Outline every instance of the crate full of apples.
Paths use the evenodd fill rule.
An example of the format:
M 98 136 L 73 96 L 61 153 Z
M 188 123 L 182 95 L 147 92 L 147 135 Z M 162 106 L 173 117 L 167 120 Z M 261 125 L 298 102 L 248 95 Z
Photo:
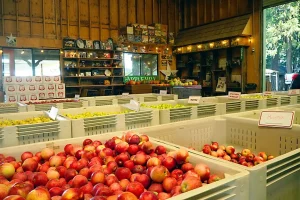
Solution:
M 53 143 L 41 143 L 34 145 L 27 145 L 24 151 L 14 148 L 2 149 L 0 156 L 0 199 L 38 200 L 36 199 L 50 200 L 54 199 L 67 200 L 149 200 L 168 199 L 174 197 L 178 199 L 188 199 L 224 198 L 230 195 L 238 199 L 247 199 L 248 191 L 239 187 L 248 185 L 248 172 L 190 153 L 187 149 L 166 145 L 150 138 L 146 135 L 140 135 L 131 131 L 129 131 L 123 135 L 106 134 L 92 137 L 53 141 Z
M 218 142 L 213 142 L 210 144 L 205 144 L 203 147 L 202 152 L 209 155 L 225 160 L 242 165 L 248 167 L 252 167 L 261 163 L 265 162 L 274 158 L 274 156 L 270 155 L 268 155 L 264 152 L 260 152 L 256 155 L 248 149 L 244 149 L 240 152 L 236 152 L 236 150 L 234 146 L 229 146 L 219 145 Z
M 36 111 L 34 112 L 26 112 L 16 113 L 0 114 L 0 147 L 5 147 L 22 145 L 40 142 L 61 139 L 71 138 L 71 121 L 59 116 L 58 116 L 56 120 L 52 120 L 47 113 L 40 111 Z
M 109 105 L 107 106 L 92 106 L 80 108 L 76 108 L 66 109 L 59 110 L 59 114 L 71 120 L 72 128 L 72 137 L 80 137 L 84 136 L 101 134 L 110 132 L 119 131 L 123 131 L 131 129 L 152 126 L 159 125 L 159 114 L 157 110 L 141 109 L 137 112 L 120 105 Z
M 27 107 L 27 111 L 45 111 L 50 110 L 52 106 L 55 107 L 57 107 L 59 109 L 78 108 L 83 107 L 87 107 L 89 103 L 89 102 L 85 100 L 67 99 L 52 99 L 48 100 L 44 100 L 32 101 L 24 102 L 24 103 Z

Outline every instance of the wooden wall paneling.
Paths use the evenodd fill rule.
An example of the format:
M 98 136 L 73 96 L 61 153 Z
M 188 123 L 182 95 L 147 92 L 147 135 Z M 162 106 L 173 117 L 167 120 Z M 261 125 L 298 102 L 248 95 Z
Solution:
M 220 19 L 223 19 L 228 18 L 228 6 L 229 0 L 220 0 L 220 11 L 219 9 L 220 13 Z
M 136 18 L 136 1 L 134 0 L 128 0 L 128 24 L 136 23 L 137 19 Z
M 199 25 L 197 23 L 197 12 L 199 12 L 197 9 L 197 0 L 191 0 L 190 11 L 190 20 L 191 20 L 190 24 L 191 26 L 195 26 Z
M 136 3 L 136 22 L 139 24 L 144 24 L 145 22 L 145 15 L 146 15 L 145 11 L 145 7 L 144 0 L 137 0 Z
M 178 11 L 180 1 L 176 0 L 175 0 L 174 11 L 174 16 L 175 22 L 174 27 L 174 31 L 176 34 L 179 29 L 180 19 L 181 13 L 182 12 Z
M 44 18 L 45 29 L 44 38 L 55 39 L 56 37 L 56 24 L 55 15 L 56 9 L 54 5 L 55 1 L 56 0 L 44 0 L 44 13 L 43 20 Z
M 102 40 L 102 19 L 101 10 L 102 4 L 102 0 L 98 0 L 99 8 L 98 6 L 99 12 L 99 40 Z
M 106 40 L 109 36 L 110 35 L 109 26 L 109 16 L 108 1 L 110 0 L 101 0 L 101 5 L 100 9 L 101 9 L 100 11 L 102 27 L 101 28 L 102 40 Z M 108 28 L 106 29 L 108 30 L 104 30 L 104 27 Z
M 14 3 L 13 3 L 14 1 L 1 0 L 3 1 L 4 12 L 2 13 L 5 15 L 9 15 L 16 16 L 16 12 Z
M 4 0 L 1 0 L 1 6 L 0 4 L 1 8 L 1 35 L 4 36 L 5 29 L 4 28 Z
M 19 7 L 18 2 L 15 2 L 16 17 L 16 36 L 19 36 Z
M 58 8 L 59 3 L 58 5 L 59 2 L 57 0 L 53 0 L 54 7 L 55 9 L 54 8 L 55 16 L 55 39 L 58 39 L 58 10 L 59 6 Z
M 237 15 L 238 11 L 238 7 L 237 9 L 238 4 L 238 0 L 229 0 L 228 4 L 228 8 L 229 12 L 228 10 L 229 14 L 228 17 L 232 17 Z
M 152 0 L 144 0 L 145 2 L 145 12 L 144 10 L 145 16 L 145 24 L 148 25 L 152 23 L 153 21 L 153 17 L 154 13 L 152 11 L 153 7 Z
M 127 7 L 128 8 L 127 0 L 118 0 L 119 8 L 119 19 L 120 23 L 119 24 L 120 27 L 125 27 L 128 23 L 127 21 L 128 17 Z
M 197 25 L 202 24 L 204 23 L 205 13 L 205 1 L 203 0 L 197 0 Z
M 69 23 L 69 33 L 70 37 L 75 38 L 81 37 L 79 35 L 79 28 L 81 28 L 77 25 L 79 25 L 79 18 L 78 13 L 79 15 L 78 4 L 78 0 L 68 0 L 68 9 L 67 7 L 69 14 L 68 13 Z
M 79 29 L 79 37 L 85 39 L 90 39 L 90 30 L 89 13 L 89 0 L 79 0 L 78 3 L 78 23 L 80 28 Z
M 65 36 L 70 37 L 70 13 L 69 9 L 70 5 L 69 4 L 69 0 L 66 0 L 66 10 L 67 16 L 66 14 L 67 24 L 67 35 Z
M 152 0 L 152 3 L 153 7 L 152 5 L 153 12 L 152 10 L 153 15 L 153 19 L 152 22 L 155 23 L 159 23 L 160 21 L 159 22 L 160 18 L 159 7 L 157 0 Z
M 82 38 L 81 33 L 81 11 L 80 2 L 82 1 L 78 0 L 77 1 L 77 9 L 76 7 L 77 11 L 77 19 L 78 27 L 77 25 L 78 34 L 78 38 Z
M 220 4 L 220 0 L 216 0 L 212 1 L 213 3 L 213 14 L 214 12 L 213 17 L 214 15 L 213 21 L 217 21 L 220 20 L 220 9 L 221 5 Z
M 212 21 L 212 9 L 213 11 L 212 6 L 211 0 L 205 0 L 205 22 L 203 23 L 208 23 Z
M 118 0 L 109 0 L 110 4 L 109 3 L 110 7 L 110 11 L 109 15 L 110 19 L 110 23 L 111 29 L 118 30 L 119 26 L 118 19 L 119 19 L 118 6 Z
M 160 3 L 160 11 L 161 19 L 160 23 L 164 24 L 168 24 L 168 15 L 169 9 L 168 4 L 168 0 L 161 0 Z
M 183 4 L 184 8 L 183 6 L 184 12 L 183 11 L 184 22 L 184 28 L 186 28 L 190 27 L 190 7 L 191 3 L 190 5 L 190 0 L 184 0 L 184 6 Z
M 176 24 L 177 18 L 178 13 L 175 12 L 175 8 L 176 0 L 169 0 L 168 7 L 168 28 L 169 32 L 175 32 L 176 28 Z
M 252 11 L 252 1 L 254 0 L 238 0 L 238 12 L 239 10 L 238 14 L 241 15 L 248 13 L 251 13 Z

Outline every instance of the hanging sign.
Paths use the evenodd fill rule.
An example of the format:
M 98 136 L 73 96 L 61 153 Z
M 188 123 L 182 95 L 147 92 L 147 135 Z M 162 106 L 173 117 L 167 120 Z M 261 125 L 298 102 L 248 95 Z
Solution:
M 295 112 L 281 111 L 262 111 L 260 117 L 258 124 L 258 126 L 266 127 L 281 128 L 292 128 L 293 123 L 294 119 Z

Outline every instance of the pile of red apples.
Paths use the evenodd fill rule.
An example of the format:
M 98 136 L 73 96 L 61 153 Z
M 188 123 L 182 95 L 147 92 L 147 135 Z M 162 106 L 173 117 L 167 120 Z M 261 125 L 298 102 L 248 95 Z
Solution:
M 248 149 L 244 149 L 240 152 L 235 153 L 235 149 L 234 146 L 226 146 L 220 145 L 216 142 L 212 142 L 209 146 L 209 144 L 205 144 L 202 149 L 203 153 L 211 155 L 211 156 L 216 157 L 242 165 L 248 167 L 252 167 L 259 164 L 272 159 L 275 157 L 271 155 L 268 156 L 265 152 L 260 152 L 256 155 L 253 153 Z
M 14 157 L 8 156 L 0 155 L 0 200 L 115 200 L 162 200 L 178 195 L 214 182 L 220 180 L 220 177 L 210 172 L 210 168 L 206 165 L 201 163 L 194 165 L 188 162 L 189 154 L 186 149 L 180 149 L 168 152 L 165 146 L 159 145 L 155 147 L 147 135 L 140 135 L 128 130 L 121 138 L 117 137 L 112 138 L 103 143 L 98 140 L 85 139 L 82 145 L 66 144 L 63 151 L 56 154 L 51 148 L 45 148 L 34 154 L 28 151 L 23 153 L 18 161 Z

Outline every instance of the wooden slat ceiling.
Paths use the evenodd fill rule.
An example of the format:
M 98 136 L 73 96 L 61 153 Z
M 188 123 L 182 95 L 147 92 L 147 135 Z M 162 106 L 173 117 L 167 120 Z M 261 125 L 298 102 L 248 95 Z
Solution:
M 200 43 L 223 39 L 239 36 L 250 36 L 252 33 L 251 14 L 245 15 L 216 22 L 188 29 L 181 30 L 178 34 L 175 40 L 175 46 L 183 46 Z

